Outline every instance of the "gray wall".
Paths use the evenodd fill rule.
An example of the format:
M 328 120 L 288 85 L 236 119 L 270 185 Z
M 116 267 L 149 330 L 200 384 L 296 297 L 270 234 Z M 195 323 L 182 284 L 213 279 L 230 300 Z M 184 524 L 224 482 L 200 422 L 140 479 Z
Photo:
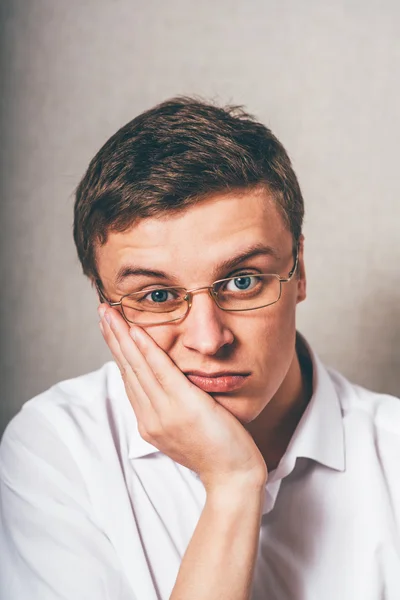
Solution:
M 299 310 L 299 326 L 325 360 L 361 384 L 400 396 L 400 177 L 399 173 L 400 9 L 399 2 L 295 0 L 170 0 L 136 1 L 123 0 L 1 0 L 2 47 L 1 152 L 1 429 L 26 400 L 59 380 L 96 368 L 110 357 L 97 328 L 96 297 L 81 274 L 71 236 L 73 192 L 92 155 L 116 129 L 144 109 L 175 94 L 194 93 L 223 102 L 242 103 L 272 128 L 288 149 L 298 173 L 306 201 L 306 254 L 309 282 L 309 299 Z

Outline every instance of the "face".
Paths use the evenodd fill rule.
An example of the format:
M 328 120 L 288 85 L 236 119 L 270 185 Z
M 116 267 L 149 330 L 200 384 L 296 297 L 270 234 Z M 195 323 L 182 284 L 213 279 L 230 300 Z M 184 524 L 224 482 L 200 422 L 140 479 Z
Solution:
M 97 249 L 97 266 L 106 296 L 112 301 L 119 301 L 122 296 L 130 292 L 149 287 L 181 286 L 189 290 L 211 285 L 216 280 L 233 276 L 241 272 L 276 273 L 286 278 L 294 264 L 292 235 L 287 229 L 272 199 L 264 189 L 211 196 L 177 215 L 145 219 L 123 233 L 110 233 L 106 243 Z M 282 294 L 278 303 L 248 312 L 226 312 L 219 309 L 205 289 L 194 294 L 191 309 L 185 318 L 179 322 L 147 327 L 147 332 L 185 374 L 196 372 L 205 374 L 226 373 L 242 376 L 236 390 L 211 392 L 212 396 L 243 423 L 249 423 L 255 419 L 290 378 L 295 358 L 295 321 L 296 305 L 305 298 L 305 279 L 303 259 L 303 246 L 300 244 L 298 273 L 287 283 L 282 284 Z M 163 276 L 130 274 L 127 268 L 162 272 Z M 257 246 L 260 251 L 249 255 L 234 266 L 227 267 L 228 262 L 253 250 Z M 117 277 L 123 270 L 126 274 L 122 279 Z

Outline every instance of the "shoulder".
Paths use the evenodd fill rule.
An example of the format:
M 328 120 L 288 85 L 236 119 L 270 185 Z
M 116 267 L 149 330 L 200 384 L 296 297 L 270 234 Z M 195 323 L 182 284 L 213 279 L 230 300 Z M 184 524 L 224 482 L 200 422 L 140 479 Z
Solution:
M 6 534 L 0 537 L 0 570 L 5 577 L 0 577 L 0 597 L 3 591 L 15 598 L 62 598 L 115 598 L 125 590 L 128 598 L 127 583 L 116 546 L 126 529 L 132 507 L 126 497 L 123 477 L 119 469 L 120 438 L 117 422 L 124 422 L 119 406 L 121 398 L 117 365 L 108 363 L 97 371 L 59 383 L 27 402 L 6 428 L 0 446 L 0 522 Z
M 100 369 L 80 376 L 59 382 L 25 403 L 19 412 L 10 422 L 3 435 L 6 439 L 10 435 L 18 435 L 18 432 L 24 432 L 29 429 L 31 419 L 37 419 L 40 414 L 48 424 L 55 423 L 60 419 L 77 418 L 82 414 L 89 414 L 93 416 L 101 412 L 107 398 L 113 391 L 117 382 L 117 368 L 114 362 L 107 362 Z
M 331 368 L 327 369 L 336 390 L 341 406 L 344 421 L 353 424 L 363 424 L 368 425 L 379 434 L 396 437 L 400 444 L 400 398 L 388 394 L 380 393 L 367 389 L 351 382 L 341 374 Z
M 118 428 L 118 424 L 125 419 L 119 415 L 127 402 L 118 368 L 114 362 L 108 362 L 96 371 L 71 379 L 62 381 L 25 403 L 20 411 L 7 426 L 0 444 L 0 469 L 3 475 L 5 470 L 11 473 L 11 466 L 32 461 L 44 461 L 57 467 L 58 463 L 73 460 L 77 465 L 83 456 L 98 446 L 101 439 L 99 453 Z

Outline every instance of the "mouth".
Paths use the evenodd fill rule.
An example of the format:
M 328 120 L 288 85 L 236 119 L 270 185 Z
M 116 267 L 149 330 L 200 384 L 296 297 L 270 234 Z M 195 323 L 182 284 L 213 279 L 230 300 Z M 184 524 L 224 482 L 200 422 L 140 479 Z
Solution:
M 235 391 L 242 387 L 249 377 L 251 373 L 240 373 L 228 372 L 214 373 L 210 374 L 197 371 L 193 371 L 184 373 L 190 381 L 205 392 L 214 393 L 225 393 Z

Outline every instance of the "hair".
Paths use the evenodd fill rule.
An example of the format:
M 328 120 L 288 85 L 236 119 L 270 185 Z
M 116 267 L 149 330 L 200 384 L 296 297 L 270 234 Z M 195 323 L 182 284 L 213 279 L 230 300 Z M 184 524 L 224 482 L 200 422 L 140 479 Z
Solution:
M 96 263 L 96 246 L 106 243 L 108 232 L 124 232 L 141 219 L 179 212 L 214 194 L 264 186 L 271 193 L 296 245 L 301 234 L 304 211 L 304 204 L 298 181 L 284 147 L 266 126 L 260 123 L 238 106 L 219 107 L 194 98 L 178 97 L 162 103 L 138 116 L 117 131 L 95 155 L 77 189 L 74 210 L 74 239 L 84 274 L 100 283 Z

